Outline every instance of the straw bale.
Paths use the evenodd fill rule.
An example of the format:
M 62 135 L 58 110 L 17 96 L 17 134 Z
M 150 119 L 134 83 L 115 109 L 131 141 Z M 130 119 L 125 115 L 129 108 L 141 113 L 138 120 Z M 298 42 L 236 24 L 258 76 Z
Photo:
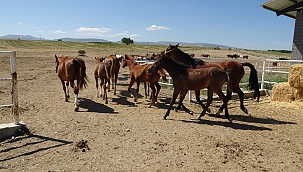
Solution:
M 303 64 L 295 64 L 291 66 L 289 72 L 289 76 L 288 81 L 291 87 L 299 88 L 303 88 Z
M 281 83 L 274 86 L 272 90 L 272 100 L 275 101 L 282 101 L 286 102 L 297 101 L 302 101 L 303 99 L 303 88 L 299 88 L 291 87 L 289 83 L 287 82 L 283 82 L 285 83 Z

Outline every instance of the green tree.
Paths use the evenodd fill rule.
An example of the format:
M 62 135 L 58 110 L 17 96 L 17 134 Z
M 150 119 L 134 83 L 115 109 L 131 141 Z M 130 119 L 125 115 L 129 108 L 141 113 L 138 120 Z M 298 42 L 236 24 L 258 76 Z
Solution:
M 124 42 L 126 45 L 133 44 L 133 40 L 129 38 L 124 38 L 126 37 L 122 38 L 121 42 L 122 41 L 123 44 Z

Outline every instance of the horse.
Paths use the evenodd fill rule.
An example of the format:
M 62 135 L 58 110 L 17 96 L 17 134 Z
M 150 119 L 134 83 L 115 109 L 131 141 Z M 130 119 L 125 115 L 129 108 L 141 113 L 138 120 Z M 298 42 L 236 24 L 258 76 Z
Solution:
M 152 65 L 150 64 L 141 65 L 137 63 L 132 59 L 126 59 L 129 57 L 125 56 L 125 57 L 122 61 L 122 66 L 123 68 L 127 66 L 128 66 L 129 70 L 129 74 L 130 82 L 128 87 L 128 91 L 130 95 L 130 97 L 134 98 L 135 103 L 138 99 L 138 95 L 140 82 L 148 82 L 152 91 L 151 95 L 152 97 L 151 103 L 150 103 L 149 107 L 153 106 L 157 100 L 158 95 L 161 88 L 160 84 L 158 82 L 161 76 L 164 81 L 167 81 L 166 76 L 163 70 L 161 71 L 150 74 L 146 70 Z M 134 83 L 135 81 L 137 84 L 136 93 L 135 97 L 131 92 L 131 88 Z
M 208 54 L 202 54 L 201 57 L 209 58 L 211 56 Z
M 231 99 L 231 95 L 233 91 L 234 92 L 238 94 L 240 99 L 240 107 L 243 112 L 247 114 L 248 114 L 248 112 L 244 105 L 243 100 L 244 102 L 244 94 L 240 88 L 239 84 L 245 72 L 244 70 L 244 66 L 248 66 L 250 69 L 249 84 L 250 90 L 254 90 L 254 98 L 257 98 L 257 101 L 259 101 L 260 95 L 258 81 L 257 72 L 255 68 L 251 63 L 245 62 L 240 63 L 236 61 L 230 60 L 229 60 L 217 62 L 210 63 L 212 62 L 206 62 L 202 60 L 198 59 L 192 58 L 188 55 L 179 49 L 178 44 L 175 46 L 169 45 L 162 53 L 184 64 L 185 64 L 189 65 L 194 68 L 215 67 L 219 68 L 224 71 L 227 71 L 228 76 L 232 82 L 233 83 L 230 88 L 230 92 L 228 89 L 227 91 L 227 95 L 228 99 Z M 204 107 L 200 99 L 200 91 L 195 91 L 196 97 L 197 102 L 203 107 Z M 217 115 L 221 113 L 224 107 L 224 103 L 217 113 Z M 184 106 L 181 101 L 176 109 L 176 110 L 180 109 L 181 105 L 183 108 Z
M 68 102 L 69 94 L 69 88 L 68 90 L 69 83 L 73 89 L 74 93 L 75 100 L 74 101 L 74 110 L 77 111 L 79 110 L 78 101 L 78 96 L 79 90 L 81 90 L 87 86 L 88 78 L 86 74 L 86 68 L 84 60 L 80 58 L 72 58 L 65 56 L 61 55 L 63 56 L 57 57 L 55 54 L 56 64 L 56 72 L 58 76 L 61 81 L 65 95 L 65 102 Z M 75 85 L 74 80 L 77 80 L 77 85 Z M 66 87 L 65 84 L 65 80 L 66 82 Z
M 110 72 L 111 64 L 106 62 L 103 62 L 104 58 L 105 57 L 100 58 L 95 57 L 96 63 L 94 69 L 94 74 L 96 85 L 97 93 L 97 97 L 103 97 L 103 99 L 104 101 L 105 99 L 105 104 L 109 103 L 108 102 L 107 96 L 106 85 L 108 83 L 110 79 Z M 100 92 L 99 94 L 98 83 L 98 78 L 100 78 Z M 102 95 L 102 86 L 103 88 L 103 96 Z
M 118 55 L 109 55 L 104 58 L 104 62 L 106 63 L 110 63 L 111 67 L 110 68 L 110 79 L 112 82 L 112 89 L 114 89 L 114 95 L 116 95 L 116 87 L 117 83 L 118 75 L 120 68 L 120 63 L 122 59 L 122 56 Z M 110 80 L 108 86 L 108 91 L 110 91 Z
M 216 92 L 220 98 L 223 102 L 225 111 L 225 117 L 231 122 L 233 121 L 229 116 L 227 106 L 228 98 L 222 93 L 222 88 L 225 82 L 227 82 L 227 89 L 231 85 L 230 81 L 227 76 L 226 72 L 220 69 L 215 67 L 193 68 L 191 66 L 182 64 L 164 55 L 163 55 L 148 68 L 148 72 L 152 73 L 157 70 L 164 69 L 169 73 L 173 81 L 173 95 L 169 106 L 166 113 L 163 117 L 165 120 L 169 114 L 176 99 L 180 93 L 180 103 L 184 100 L 188 90 L 196 90 L 200 91 L 201 89 L 208 88 L 209 92 L 208 93 L 208 100 L 206 106 L 198 117 L 199 120 L 203 116 L 204 116 L 211 102 L 212 102 L 213 92 Z

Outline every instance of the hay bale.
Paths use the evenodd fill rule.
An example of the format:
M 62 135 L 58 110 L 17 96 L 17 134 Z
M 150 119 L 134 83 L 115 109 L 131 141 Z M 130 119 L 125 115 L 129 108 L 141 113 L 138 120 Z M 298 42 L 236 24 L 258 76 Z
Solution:
M 288 81 L 291 87 L 299 88 L 303 88 L 303 64 L 295 64 L 291 66 L 289 72 L 289 76 Z
M 299 88 L 291 87 L 289 83 L 287 82 L 283 82 L 285 83 L 281 83 L 274 86 L 272 90 L 272 97 L 271 97 L 273 101 L 282 101 L 286 102 L 297 101 L 301 101 L 303 98 L 303 88 Z

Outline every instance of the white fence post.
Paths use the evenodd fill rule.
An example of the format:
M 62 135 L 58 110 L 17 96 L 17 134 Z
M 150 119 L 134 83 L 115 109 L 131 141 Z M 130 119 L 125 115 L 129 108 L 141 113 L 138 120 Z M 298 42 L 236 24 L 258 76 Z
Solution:
M 8 78 L 0 79 L 2 81 L 8 80 L 12 80 L 12 93 L 11 91 L 12 97 L 12 104 L 8 105 L 1 105 L 0 108 L 7 107 L 12 107 L 12 111 L 14 122 L 14 124 L 19 124 L 19 110 L 17 86 L 17 80 L 16 57 L 16 52 L 14 51 L 0 51 L 0 54 L 9 54 L 10 56 L 10 65 L 12 78 Z

